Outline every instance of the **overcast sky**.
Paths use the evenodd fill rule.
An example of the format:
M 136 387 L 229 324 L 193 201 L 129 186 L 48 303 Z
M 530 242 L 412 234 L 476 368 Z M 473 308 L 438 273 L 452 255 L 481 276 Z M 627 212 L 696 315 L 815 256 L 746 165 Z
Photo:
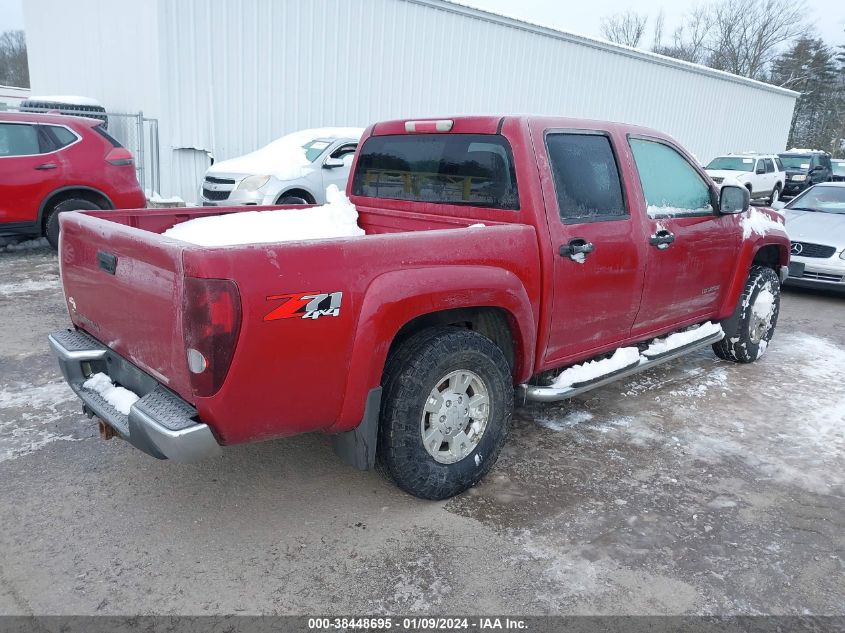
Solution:
M 465 4 L 561 29 L 592 36 L 600 36 L 600 21 L 602 17 L 621 12 L 633 7 L 638 12 L 656 16 L 662 8 L 666 19 L 664 31 L 668 36 L 681 23 L 684 14 L 701 0 L 640 0 L 635 3 L 628 0 L 460 0 Z M 819 34 L 831 45 L 845 44 L 845 0 L 812 0 L 807 4 L 811 7 L 810 14 Z M 22 0 L 0 0 L 0 32 L 9 29 L 23 28 Z M 142 3 L 151 0 L 135 0 Z

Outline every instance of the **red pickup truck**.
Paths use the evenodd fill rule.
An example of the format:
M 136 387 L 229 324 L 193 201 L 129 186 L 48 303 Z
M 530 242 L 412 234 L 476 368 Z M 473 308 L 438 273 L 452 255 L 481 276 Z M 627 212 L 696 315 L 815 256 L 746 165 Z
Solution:
M 331 434 L 339 455 L 365 469 L 376 464 L 401 488 L 423 498 L 443 499 L 473 486 L 494 464 L 507 434 L 516 390 L 519 401 L 558 401 L 710 344 L 720 358 L 751 363 L 764 352 L 777 322 L 780 284 L 788 273 L 789 242 L 778 213 L 750 207 L 745 188 L 724 186 L 719 193 L 699 165 L 671 138 L 652 130 L 621 124 L 558 118 L 496 116 L 378 123 L 367 129 L 356 155 L 347 193 L 359 212 L 360 237 L 205 248 L 161 235 L 175 224 L 202 216 L 246 211 L 238 208 L 84 212 L 63 214 L 59 261 L 72 328 L 49 336 L 65 377 L 107 437 L 117 434 L 154 457 L 188 461 L 215 453 L 222 446 L 316 431 Z M 136 395 L 121 406 L 88 379 L 101 373 Z

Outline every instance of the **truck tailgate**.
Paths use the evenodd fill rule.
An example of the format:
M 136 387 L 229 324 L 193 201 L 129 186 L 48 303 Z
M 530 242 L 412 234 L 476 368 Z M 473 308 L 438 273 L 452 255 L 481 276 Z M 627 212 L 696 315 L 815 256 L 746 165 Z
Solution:
M 182 251 L 184 245 L 153 232 L 136 229 L 103 218 L 77 213 L 68 213 L 61 216 L 60 268 L 69 313 L 73 323 L 189 401 L 193 400 L 186 361 L 181 319 L 182 285 Z

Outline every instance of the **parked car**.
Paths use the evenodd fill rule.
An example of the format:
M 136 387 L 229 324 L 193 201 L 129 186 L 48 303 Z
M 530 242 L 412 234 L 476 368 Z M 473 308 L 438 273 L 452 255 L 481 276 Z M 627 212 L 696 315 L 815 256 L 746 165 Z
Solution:
M 832 181 L 845 181 L 845 160 L 831 160 L 832 168 Z
M 747 189 L 725 184 L 719 193 L 704 171 L 674 140 L 656 131 L 627 125 L 558 118 L 505 116 L 383 122 L 369 128 L 358 150 L 348 191 L 365 236 L 207 248 L 160 235 L 179 222 L 214 214 L 208 209 L 73 213 L 62 218 L 63 284 L 73 329 L 52 333 L 50 343 L 66 379 L 108 436 L 117 434 L 153 456 L 187 461 L 216 453 L 221 446 L 316 431 L 331 433 L 337 453 L 360 468 L 371 467 L 375 460 L 399 487 L 419 497 L 440 499 L 459 493 L 478 481 L 495 462 L 507 435 L 516 386 L 522 401 L 559 401 L 711 344 L 718 357 L 742 363 L 753 362 L 766 350 L 778 320 L 780 281 L 787 272 L 790 244 L 776 211 L 750 208 Z M 132 391 L 139 400 L 119 410 L 97 390 L 115 384 Z M 242 207 L 220 209 L 223 214 L 250 212 Z
M 207 170 L 201 189 L 201 199 L 204 206 L 298 204 L 325 204 L 325 190 L 333 184 L 345 190 L 354 153 L 363 130 L 362 128 L 324 128 L 301 131 L 287 135 L 250 154 L 216 163 Z
M 837 291 L 845 291 L 845 182 L 815 184 L 782 207 L 791 240 L 791 259 L 787 283 L 791 285 L 818 288 Z
M 101 103 L 94 99 L 86 97 L 70 95 L 60 96 L 32 96 L 22 102 L 19 107 L 21 112 L 42 113 L 50 113 L 57 112 L 63 114 L 71 114 L 88 118 L 99 119 L 102 123 L 103 129 L 108 129 L 108 118 L 105 107 Z
M 786 182 L 786 176 L 783 164 L 778 156 L 769 154 L 744 153 L 746 154 L 732 154 L 716 157 L 705 167 L 708 174 L 718 186 L 722 185 L 726 178 L 732 184 L 738 183 L 748 189 L 753 199 L 765 199 L 768 204 L 772 204 L 778 200 Z
M 815 184 L 830 181 L 832 177 L 832 168 L 830 155 L 819 150 L 801 149 L 792 149 L 779 155 L 787 171 L 787 180 L 783 192 L 784 197 L 793 197 Z
M 57 248 L 59 231 L 58 214 L 73 210 L 144 208 L 146 201 L 137 179 L 131 153 L 105 131 L 100 120 L 60 115 L 0 113 L 0 237 L 18 236 L 29 237 L 45 236 L 53 247 Z

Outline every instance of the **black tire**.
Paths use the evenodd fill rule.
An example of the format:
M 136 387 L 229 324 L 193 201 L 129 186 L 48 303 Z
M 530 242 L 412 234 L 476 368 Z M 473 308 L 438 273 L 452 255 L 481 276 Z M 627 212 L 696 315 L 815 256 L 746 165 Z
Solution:
M 781 293 L 779 277 L 771 268 L 755 265 L 751 270 L 734 314 L 721 324 L 725 334 L 724 338 L 712 346 L 715 353 L 721 359 L 742 363 L 752 363 L 762 356 L 773 336 L 778 319 Z M 772 308 L 767 322 L 753 310 L 759 296 L 766 289 L 773 295 Z
M 58 241 L 60 228 L 59 223 L 59 214 L 67 211 L 82 210 L 98 210 L 102 208 L 89 200 L 78 198 L 70 198 L 62 201 L 54 205 L 48 213 L 44 222 L 44 234 L 51 247 L 56 251 L 58 248 Z
M 778 183 L 774 188 L 771 195 L 769 196 L 767 204 L 770 206 L 772 205 L 780 199 L 781 187 Z
M 508 364 L 502 351 L 488 338 L 476 332 L 454 327 L 438 327 L 425 330 L 412 336 L 401 343 L 388 360 L 383 377 L 383 394 L 376 460 L 378 470 L 405 491 L 420 498 L 438 500 L 449 498 L 470 488 L 488 472 L 497 459 L 509 429 L 513 405 L 513 384 Z M 454 371 L 471 371 L 482 383 L 489 397 L 487 424 L 476 445 L 461 459 L 452 463 L 440 463 L 424 446 L 422 434 L 424 409 L 434 388 L 445 383 L 444 378 Z
M 302 197 L 298 196 L 283 196 L 278 200 L 277 205 L 305 205 L 310 204 L 307 200 Z

